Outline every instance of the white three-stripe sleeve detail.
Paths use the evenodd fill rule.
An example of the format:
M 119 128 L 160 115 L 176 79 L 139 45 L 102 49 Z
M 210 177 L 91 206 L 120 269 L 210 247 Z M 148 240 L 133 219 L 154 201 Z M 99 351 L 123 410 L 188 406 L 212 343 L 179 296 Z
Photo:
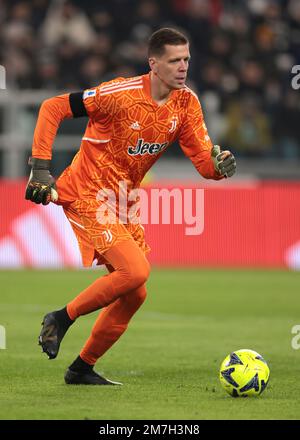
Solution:
M 100 90 L 100 96 L 102 96 L 118 92 L 126 90 L 135 89 L 142 89 L 143 87 L 143 85 L 139 85 L 141 86 L 135 86 L 123 87 L 119 87 L 119 88 L 108 91 L 102 92 Z
M 100 86 L 100 91 L 107 91 L 111 89 L 114 89 L 119 87 L 123 87 L 134 85 L 140 85 L 142 84 L 142 80 L 140 78 L 139 80 L 127 81 L 125 81 L 121 83 L 117 83 L 104 86 Z

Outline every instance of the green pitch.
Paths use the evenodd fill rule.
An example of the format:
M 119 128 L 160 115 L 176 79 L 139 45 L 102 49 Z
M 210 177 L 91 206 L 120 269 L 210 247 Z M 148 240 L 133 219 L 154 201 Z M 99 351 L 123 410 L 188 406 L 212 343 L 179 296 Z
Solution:
M 64 370 L 78 354 L 92 326 L 96 313 L 79 318 L 64 339 L 57 359 L 49 361 L 36 343 L 44 313 L 63 306 L 99 275 L 99 271 L 0 271 L 0 324 L 6 328 L 6 349 L 0 349 L 0 419 L 217 419 L 300 419 L 300 383 L 299 378 L 300 350 L 291 349 L 292 327 L 300 322 L 300 273 L 275 271 L 187 270 L 153 270 L 148 285 L 148 299 L 133 319 L 129 328 L 120 340 L 97 365 L 97 370 L 111 379 L 123 382 L 124 387 L 104 387 L 66 386 L 63 380 Z M 255 399 L 233 399 L 221 389 L 218 379 L 219 365 L 228 353 L 241 348 L 249 348 L 260 352 L 268 362 L 271 372 L 269 385 L 263 394 Z

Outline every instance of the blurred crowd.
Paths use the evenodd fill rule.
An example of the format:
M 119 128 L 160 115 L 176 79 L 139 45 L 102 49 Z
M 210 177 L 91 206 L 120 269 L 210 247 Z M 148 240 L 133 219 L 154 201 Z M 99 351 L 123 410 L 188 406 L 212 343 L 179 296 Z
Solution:
M 93 86 L 117 76 L 127 77 L 147 72 L 147 41 L 152 32 L 163 26 L 175 27 L 187 34 L 191 43 L 191 61 L 188 85 L 198 93 L 203 107 L 211 138 L 216 143 L 227 144 L 240 157 L 255 157 L 300 158 L 300 90 L 294 90 L 291 85 L 292 66 L 300 64 L 300 0 L 91 0 L 87 1 L 39 0 L 0 0 L 0 63 L 6 67 L 8 87 L 23 89 L 51 89 L 63 91 L 77 91 Z

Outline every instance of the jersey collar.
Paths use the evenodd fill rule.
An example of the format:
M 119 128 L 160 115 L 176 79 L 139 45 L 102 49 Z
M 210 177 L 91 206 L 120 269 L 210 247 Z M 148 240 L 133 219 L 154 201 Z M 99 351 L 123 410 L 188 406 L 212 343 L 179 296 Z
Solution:
M 158 108 L 161 108 L 168 104 L 173 99 L 175 94 L 176 94 L 176 90 L 172 90 L 166 102 L 162 105 L 158 105 L 156 101 L 153 100 L 151 93 L 151 86 L 150 71 L 148 74 L 142 75 L 143 81 L 143 89 L 144 93 L 149 101 L 153 104 L 152 105 Z

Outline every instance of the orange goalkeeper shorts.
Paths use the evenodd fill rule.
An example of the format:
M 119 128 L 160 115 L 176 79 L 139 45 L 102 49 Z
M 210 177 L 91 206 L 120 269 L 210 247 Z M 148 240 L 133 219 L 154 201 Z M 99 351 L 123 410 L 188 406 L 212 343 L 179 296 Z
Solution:
M 71 203 L 63 204 L 63 210 L 72 227 L 77 239 L 82 258 L 83 266 L 87 267 L 92 265 L 93 261 L 97 258 L 97 265 L 105 264 L 106 262 L 104 254 L 106 251 L 120 242 L 133 239 L 138 245 L 144 253 L 150 251 L 150 247 L 145 243 L 144 228 L 140 223 L 136 224 L 132 223 L 117 223 L 101 224 L 97 219 L 97 209 L 100 205 L 90 200 L 86 201 L 82 200 L 77 200 Z

